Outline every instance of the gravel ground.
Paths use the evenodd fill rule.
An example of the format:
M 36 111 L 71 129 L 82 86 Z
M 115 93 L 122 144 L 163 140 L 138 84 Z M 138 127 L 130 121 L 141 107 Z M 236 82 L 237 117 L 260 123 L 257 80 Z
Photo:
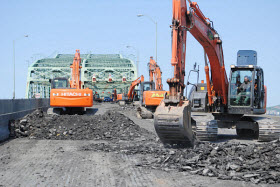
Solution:
M 107 143 L 92 144 L 83 147 L 83 150 L 100 151 L 111 152 L 130 155 L 134 155 L 138 154 L 143 155 L 139 160 L 137 166 L 155 169 L 160 169 L 166 171 L 174 170 L 212 177 L 218 177 L 218 179 L 227 180 L 249 181 L 257 184 L 260 183 L 267 183 L 271 184 L 280 183 L 280 141 L 275 141 L 272 143 L 253 145 L 249 145 L 237 143 L 222 143 L 218 144 L 202 143 L 197 144 L 194 149 L 167 148 L 156 142 L 139 142 L 136 141 L 128 143 L 106 144 Z
M 42 183 L 35 183 L 45 186 L 58 184 L 52 172 L 56 172 L 57 168 L 50 158 L 61 159 L 55 161 L 61 168 L 69 182 L 62 185 L 73 186 L 80 184 L 94 184 L 98 186 L 131 186 L 182 186 L 188 184 L 203 186 L 209 186 L 210 180 L 214 186 L 252 186 L 256 184 L 264 186 L 280 184 L 280 141 L 262 144 L 247 140 L 238 140 L 233 133 L 220 135 L 218 142 L 200 142 L 192 149 L 188 148 L 164 147 L 159 141 L 155 134 L 152 120 L 144 120 L 136 118 L 135 108 L 130 106 L 120 107 L 115 104 L 102 104 L 90 109 L 87 115 L 60 116 L 47 114 L 38 110 L 20 120 L 15 121 L 11 126 L 11 136 L 16 139 L 5 143 L 0 146 L 0 177 L 4 178 L 2 185 L 11 184 L 11 186 L 20 184 L 24 186 L 29 183 L 24 179 L 7 184 L 8 179 L 6 173 L 14 174 L 13 177 L 20 175 L 20 171 L 15 171 L 18 165 L 31 168 L 36 166 L 44 170 L 44 164 L 53 166 L 45 169 L 50 177 L 45 177 Z M 121 175 L 110 174 L 107 182 L 103 175 L 91 174 L 85 171 L 79 175 L 90 175 L 82 181 L 73 181 L 75 177 L 71 170 L 81 171 L 86 163 L 90 171 L 100 167 L 107 171 L 114 169 L 119 169 L 120 165 L 125 165 L 126 170 L 132 170 L 126 173 L 118 171 Z M 42 154 L 42 148 L 48 159 L 40 167 L 37 162 Z M 62 163 L 71 163 L 78 162 L 66 170 Z M 100 158 L 110 159 L 105 166 Z M 60 154 L 68 152 L 71 156 L 60 157 Z M 128 176 L 131 172 L 140 174 L 142 178 L 133 173 L 134 177 Z M 158 180 L 157 176 L 163 176 L 163 184 Z M 44 144 L 47 148 L 55 145 L 56 149 L 45 149 Z M 135 177 L 140 179 L 134 184 Z M 92 164 L 89 160 L 97 160 Z M 84 164 L 79 160 L 84 158 Z M 96 177 L 100 179 L 98 183 Z M 23 148 L 19 146 L 24 144 Z
M 197 175 L 193 175 L 187 172 L 169 171 L 165 171 L 136 166 L 138 159 L 137 155 L 131 155 L 100 152 L 78 150 L 83 146 L 97 142 L 90 140 L 32 140 L 24 138 L 25 139 L 16 139 L 0 145 L 0 186 L 6 187 L 15 186 L 31 187 L 44 186 L 74 186 L 91 187 L 93 186 L 110 187 L 184 187 L 188 186 L 201 187 L 207 186 L 208 187 L 235 187 L 244 186 L 242 187 L 271 186 L 275 187 L 279 185 L 256 184 L 240 181 L 231 181 L 220 180 L 213 177 L 206 177 Z

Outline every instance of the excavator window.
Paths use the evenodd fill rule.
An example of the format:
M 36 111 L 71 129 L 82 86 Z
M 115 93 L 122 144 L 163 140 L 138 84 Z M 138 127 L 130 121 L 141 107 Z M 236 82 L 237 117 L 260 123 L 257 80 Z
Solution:
M 52 88 L 56 89 L 63 88 L 67 88 L 68 86 L 68 80 L 66 79 L 54 79 L 52 82 Z
M 262 109 L 264 106 L 264 86 L 263 71 L 262 69 L 258 69 L 255 74 L 255 78 L 254 93 L 254 107 L 258 109 Z
M 144 83 L 143 87 L 143 91 L 147 91 L 151 90 L 151 84 L 149 83 Z
M 135 90 L 134 101 L 139 101 L 140 99 L 140 90 Z
M 252 70 L 232 70 L 230 86 L 231 86 L 230 91 L 230 104 L 233 106 L 249 106 L 251 105 L 251 101 L 252 93 L 251 95 L 252 81 Z

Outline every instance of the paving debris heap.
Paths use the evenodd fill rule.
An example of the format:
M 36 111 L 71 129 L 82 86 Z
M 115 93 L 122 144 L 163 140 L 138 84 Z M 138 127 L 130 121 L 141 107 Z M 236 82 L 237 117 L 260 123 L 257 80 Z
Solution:
M 12 137 L 17 138 L 47 139 L 62 140 L 106 140 L 81 147 L 80 151 L 93 151 L 112 152 L 116 154 L 123 154 L 135 156 L 138 161 L 136 166 L 163 170 L 167 172 L 174 170 L 212 177 L 216 177 L 223 180 L 234 180 L 247 181 L 255 183 L 270 183 L 268 184 L 280 183 L 280 141 L 278 140 L 272 142 L 260 144 L 245 144 L 229 142 L 218 143 L 198 142 L 194 148 L 180 148 L 163 146 L 155 135 L 151 132 L 138 126 L 127 117 L 115 110 L 108 111 L 102 115 L 95 115 L 91 116 L 87 115 L 80 116 L 76 115 L 69 116 L 65 115 L 60 116 L 56 115 L 50 115 L 38 110 L 23 118 L 12 123 L 10 127 Z
M 133 123 L 130 119 L 119 113 L 114 111 L 109 111 L 102 115 L 95 115 L 91 116 L 87 115 L 49 115 L 39 110 L 38 110 L 28 115 L 23 118 L 23 119 L 15 121 L 15 123 L 12 123 L 10 127 L 11 131 L 11 136 L 18 138 L 24 137 L 28 137 L 32 139 L 41 139 L 64 140 L 131 140 L 147 138 L 150 139 L 155 137 L 153 134 Z

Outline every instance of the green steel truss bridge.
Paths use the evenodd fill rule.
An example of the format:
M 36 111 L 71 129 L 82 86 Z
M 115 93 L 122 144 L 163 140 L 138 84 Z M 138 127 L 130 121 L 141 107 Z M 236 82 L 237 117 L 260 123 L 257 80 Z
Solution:
M 113 89 L 117 88 L 117 93 L 127 93 L 130 85 L 137 77 L 137 67 L 135 63 L 131 60 L 124 58 L 119 54 L 81 54 L 82 62 L 81 76 L 81 80 L 84 84 L 83 85 L 84 88 L 89 88 L 100 95 L 100 97 L 111 96 Z M 26 94 L 26 98 L 32 98 L 36 97 L 45 98 L 49 98 L 51 86 L 49 80 L 58 77 L 65 77 L 70 78 L 71 74 L 71 70 L 70 66 L 73 62 L 74 54 L 59 54 L 54 58 L 47 58 L 38 60 L 33 63 L 28 69 L 27 81 Z

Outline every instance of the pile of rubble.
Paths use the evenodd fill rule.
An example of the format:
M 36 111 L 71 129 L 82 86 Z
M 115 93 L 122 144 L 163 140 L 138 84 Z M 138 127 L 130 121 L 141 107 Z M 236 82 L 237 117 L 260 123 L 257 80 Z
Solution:
M 16 121 L 10 125 L 11 137 L 15 137 L 17 138 L 24 137 L 28 137 L 34 139 L 44 139 L 67 140 L 116 140 L 155 139 L 155 135 L 146 130 L 141 128 L 128 118 L 121 114 L 115 111 L 109 111 L 102 115 L 84 115 L 80 116 L 76 115 L 49 115 L 39 110 L 38 110 L 28 115 L 22 119 Z
M 280 141 L 278 140 L 270 143 L 260 144 L 254 144 L 226 143 L 215 144 L 200 142 L 193 149 L 189 148 L 182 149 L 182 148 L 175 149 L 162 146 L 162 144 L 155 142 L 135 142 L 116 144 L 114 145 L 101 143 L 99 144 L 93 144 L 83 147 L 83 150 L 89 150 L 111 152 L 133 155 L 134 154 L 141 154 L 139 161 L 136 166 L 146 167 L 168 171 L 171 170 L 186 171 L 195 174 L 212 177 L 217 177 L 224 180 L 231 180 L 250 181 L 254 183 L 267 183 L 271 184 L 276 183 L 280 183 Z
M 127 104 L 123 106 L 118 107 L 120 108 L 117 108 L 121 111 L 136 111 L 137 110 L 137 106 L 135 106 L 131 104 Z
M 92 144 L 82 147 L 80 151 L 94 151 L 113 152 L 119 154 L 133 155 L 139 159 L 137 166 L 145 167 L 155 169 L 160 169 L 166 171 L 174 170 L 211 177 L 215 177 L 225 180 L 234 180 L 249 181 L 255 183 L 280 183 L 280 141 L 278 140 L 273 142 L 261 144 L 245 144 L 228 142 L 222 143 L 216 143 L 198 142 L 194 148 L 179 148 L 163 146 L 152 132 L 146 130 L 140 127 L 128 118 L 116 110 L 109 111 L 102 115 L 84 115 L 80 116 L 76 115 L 50 115 L 38 110 L 21 119 L 16 121 L 10 125 L 11 136 L 17 138 L 26 137 L 36 139 L 75 140 L 107 140 L 107 142 Z

